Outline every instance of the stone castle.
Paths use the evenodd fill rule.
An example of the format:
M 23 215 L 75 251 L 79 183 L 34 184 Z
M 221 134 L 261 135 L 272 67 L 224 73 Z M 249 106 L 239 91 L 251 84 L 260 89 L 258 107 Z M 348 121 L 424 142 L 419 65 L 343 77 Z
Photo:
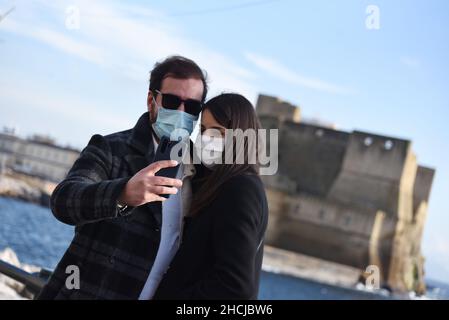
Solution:
M 421 251 L 421 241 L 426 217 L 429 196 L 435 171 L 418 164 L 410 141 L 360 131 L 344 132 L 326 126 L 302 122 L 300 118 L 300 108 L 271 96 L 259 95 L 256 110 L 264 129 L 279 128 L 279 166 L 276 176 L 263 176 L 269 202 L 270 218 L 265 240 L 268 245 L 360 269 L 361 279 L 368 276 L 366 271 L 368 266 L 377 266 L 380 273 L 380 282 L 382 286 L 398 292 L 415 291 L 422 294 L 425 290 L 424 275 L 424 258 Z

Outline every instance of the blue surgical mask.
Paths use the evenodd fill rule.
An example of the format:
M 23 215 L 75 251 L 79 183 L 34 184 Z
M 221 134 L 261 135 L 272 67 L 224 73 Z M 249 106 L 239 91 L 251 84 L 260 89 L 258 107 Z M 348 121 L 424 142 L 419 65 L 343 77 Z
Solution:
M 167 109 L 159 105 L 158 109 L 158 113 L 156 121 L 152 125 L 153 128 L 158 137 L 166 136 L 173 140 L 179 140 L 188 136 L 192 133 L 198 117 L 185 112 L 179 110 L 175 110 Z

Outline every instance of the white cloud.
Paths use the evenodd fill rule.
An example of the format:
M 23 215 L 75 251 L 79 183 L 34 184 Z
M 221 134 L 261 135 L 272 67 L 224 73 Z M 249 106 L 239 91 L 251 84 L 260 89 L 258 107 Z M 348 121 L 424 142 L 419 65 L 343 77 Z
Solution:
M 35 39 L 64 52 L 104 67 L 112 69 L 126 77 L 134 80 L 143 81 L 147 80 L 149 71 L 155 62 L 160 60 L 169 55 L 180 54 L 188 57 L 198 62 L 200 66 L 206 70 L 210 77 L 211 94 L 216 94 L 222 91 L 233 91 L 240 92 L 255 101 L 257 90 L 251 82 L 253 74 L 228 57 L 192 39 L 188 36 L 177 22 L 165 16 L 160 12 L 134 5 L 126 5 L 114 2 L 78 0 L 64 3 L 57 2 L 38 1 L 40 10 L 53 17 L 53 21 L 59 21 L 59 25 L 43 24 L 41 17 L 28 14 L 24 20 L 19 16 L 9 19 L 3 28 L 9 31 Z M 78 7 L 80 14 L 80 29 L 74 30 L 69 30 L 64 27 L 65 10 L 68 5 Z
M 101 50 L 94 46 L 71 38 L 66 36 L 62 33 L 47 28 L 35 27 L 33 28 L 29 26 L 20 24 L 13 20 L 11 20 L 4 24 L 4 29 L 17 34 L 35 39 L 60 50 L 68 54 L 74 55 L 94 63 L 101 65 L 104 63 L 104 58 Z
M 404 56 L 400 58 L 400 63 L 408 67 L 412 68 L 416 68 L 420 66 L 420 62 L 418 59 L 406 56 Z
M 187 35 L 179 22 L 159 11 L 133 4 L 126 4 L 110 1 L 92 1 L 80 0 L 53 2 L 38 0 L 33 5 L 29 4 L 25 13 L 19 14 L 19 10 L 1 26 L 4 30 L 35 39 L 63 52 L 95 64 L 101 67 L 111 69 L 129 79 L 140 81 L 147 81 L 148 72 L 156 61 L 173 54 L 180 54 L 191 58 L 198 62 L 208 73 L 211 87 L 210 96 L 226 91 L 240 92 L 254 102 L 258 91 L 254 82 L 256 75 L 232 59 L 192 39 L 192 35 Z M 263 71 L 290 84 L 333 94 L 353 94 L 352 89 L 315 78 L 307 77 L 294 72 L 279 62 L 253 53 L 246 53 L 245 57 Z M 79 8 L 80 15 L 80 29 L 72 30 L 65 29 L 66 9 L 69 5 Z M 50 18 L 43 19 L 43 14 Z
M 294 85 L 316 90 L 333 94 L 350 94 L 355 93 L 353 89 L 334 84 L 315 78 L 307 77 L 293 71 L 278 61 L 252 53 L 248 52 L 244 55 L 249 61 L 262 70 L 278 78 L 287 83 Z

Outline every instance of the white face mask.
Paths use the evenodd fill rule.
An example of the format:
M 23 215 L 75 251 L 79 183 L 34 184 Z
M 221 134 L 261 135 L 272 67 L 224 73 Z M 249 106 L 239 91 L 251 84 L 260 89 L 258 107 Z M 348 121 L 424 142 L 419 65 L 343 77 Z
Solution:
M 200 147 L 197 144 L 196 148 L 197 154 L 204 166 L 211 169 L 217 164 L 222 164 L 222 155 L 224 151 L 224 140 L 222 137 L 218 137 L 205 135 L 201 135 Z

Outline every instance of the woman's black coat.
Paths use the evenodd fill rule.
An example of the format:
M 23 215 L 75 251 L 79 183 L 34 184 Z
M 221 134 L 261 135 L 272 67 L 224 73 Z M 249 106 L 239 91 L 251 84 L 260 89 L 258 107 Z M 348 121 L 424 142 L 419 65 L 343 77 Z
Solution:
M 259 283 L 263 254 L 263 241 L 268 219 L 268 210 L 266 197 L 262 181 L 259 176 L 250 174 L 241 174 L 231 178 L 220 187 L 220 192 L 210 205 L 204 208 L 194 217 L 187 218 L 180 247 L 169 268 L 155 294 L 154 299 L 257 299 Z

